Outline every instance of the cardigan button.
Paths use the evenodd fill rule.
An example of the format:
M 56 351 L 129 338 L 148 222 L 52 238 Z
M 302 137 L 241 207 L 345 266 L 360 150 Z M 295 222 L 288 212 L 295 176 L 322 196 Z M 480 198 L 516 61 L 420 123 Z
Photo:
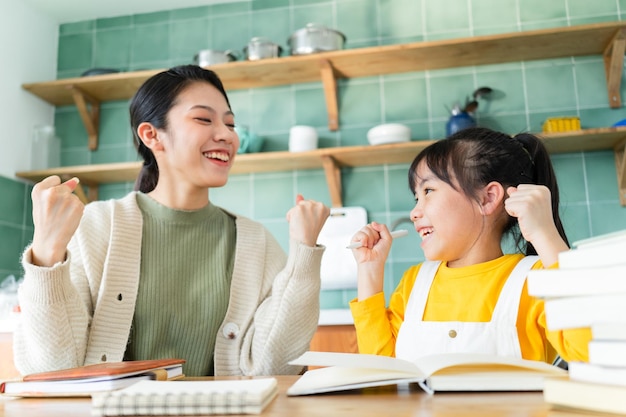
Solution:
M 451 338 L 455 338 L 457 336 L 457 332 L 454 330 L 450 330 L 448 333 L 449 337 Z
M 224 336 L 229 339 L 235 339 L 237 336 L 239 332 L 239 328 L 235 323 L 229 322 L 224 326 L 222 331 Z

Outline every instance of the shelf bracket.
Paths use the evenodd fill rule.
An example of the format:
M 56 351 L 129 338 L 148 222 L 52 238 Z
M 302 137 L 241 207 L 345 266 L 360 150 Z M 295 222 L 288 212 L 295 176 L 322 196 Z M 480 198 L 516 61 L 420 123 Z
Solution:
M 322 161 L 331 198 L 332 207 L 343 207 L 342 198 L 341 170 L 335 159 L 329 155 L 322 155 Z
M 619 143 L 614 149 L 616 170 L 617 174 L 617 179 L 619 191 L 620 202 L 622 206 L 626 206 L 626 144 L 626 140 Z
M 626 29 L 619 29 L 608 46 L 604 49 L 603 57 L 607 82 L 607 88 L 610 108 L 621 108 L 621 99 L 620 90 L 622 75 L 624 64 L 624 56 L 626 49 Z
M 321 79 L 323 84 L 328 116 L 328 125 L 330 131 L 335 131 L 339 129 L 337 93 L 337 83 L 333 67 L 329 60 L 323 59 L 320 62 Z
M 100 114 L 100 102 L 83 91 L 74 85 L 69 86 L 75 103 L 88 134 L 88 141 L 89 149 L 93 151 L 97 149 L 98 145 L 99 116 Z

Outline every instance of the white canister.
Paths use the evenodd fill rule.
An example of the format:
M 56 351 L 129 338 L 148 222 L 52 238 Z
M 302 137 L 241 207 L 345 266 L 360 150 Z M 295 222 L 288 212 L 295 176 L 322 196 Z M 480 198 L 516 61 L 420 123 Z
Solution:
M 316 130 L 313 126 L 298 125 L 291 127 L 289 137 L 289 152 L 302 152 L 317 149 L 318 145 L 318 135 Z

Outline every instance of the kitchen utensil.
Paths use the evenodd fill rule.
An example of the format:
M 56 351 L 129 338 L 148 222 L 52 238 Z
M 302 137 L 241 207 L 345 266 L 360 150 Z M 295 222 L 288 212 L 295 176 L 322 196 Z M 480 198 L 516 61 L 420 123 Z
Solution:
M 291 55 L 301 55 L 343 49 L 346 39 L 344 34 L 336 30 L 327 28 L 327 27 L 313 23 L 308 23 L 305 27 L 298 30 L 291 35 L 287 41 L 291 51 Z
M 318 144 L 318 135 L 316 129 L 311 126 L 297 125 L 291 127 L 289 137 L 289 152 L 300 152 L 313 150 L 317 148 Z
M 259 37 L 254 37 L 249 41 L 247 45 L 244 49 L 244 53 L 247 60 L 258 60 L 262 59 L 279 57 L 282 52 L 282 48 L 280 45 L 276 44 L 265 38 Z
M 228 50 L 224 51 L 208 49 L 206 49 L 198 52 L 194 57 L 194 63 L 202 67 L 234 61 L 238 58 L 234 51 Z
M 397 230 L 393 231 L 390 233 L 392 238 L 397 238 L 409 235 L 407 230 L 400 229 L 402 230 Z M 354 242 L 345 247 L 348 249 L 356 249 L 361 247 L 363 243 L 359 242 Z
M 370 129 L 367 134 L 368 141 L 371 145 L 375 145 L 410 141 L 411 131 L 409 127 L 405 125 L 396 123 L 391 123 L 387 124 L 381 124 Z
M 355 206 L 349 207 L 331 208 L 330 216 L 326 221 L 318 237 L 318 243 L 326 247 L 321 262 L 321 289 L 328 289 L 357 288 L 357 266 L 352 252 L 345 249 L 346 243 L 350 241 L 355 233 L 361 228 L 367 224 L 367 213 L 364 207 Z
M 462 110 L 468 113 L 473 113 L 478 107 L 478 98 L 485 98 L 491 94 L 493 90 L 489 87 L 481 87 L 474 91 L 473 96 L 473 101 L 467 101 L 464 109 Z

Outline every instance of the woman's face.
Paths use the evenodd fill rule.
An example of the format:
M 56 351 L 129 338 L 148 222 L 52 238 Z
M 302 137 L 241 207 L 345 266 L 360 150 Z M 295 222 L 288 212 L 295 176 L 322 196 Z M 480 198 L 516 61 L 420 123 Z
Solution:
M 437 177 L 427 166 L 423 161 L 417 167 L 416 188 L 414 192 L 416 203 L 410 214 L 416 230 L 422 239 L 421 246 L 427 259 L 447 261 L 450 266 L 461 266 L 470 259 L 477 247 L 477 243 L 481 235 L 483 227 L 482 215 L 476 201 L 468 197 Z
M 235 125 L 234 116 L 225 98 L 218 89 L 206 82 L 195 82 L 182 91 L 167 116 L 168 128 L 158 131 L 164 150 L 159 160 L 159 182 L 166 180 L 173 186 L 189 186 L 203 189 L 222 186 L 226 184 L 229 172 L 239 147 L 239 139 L 234 129 Z

